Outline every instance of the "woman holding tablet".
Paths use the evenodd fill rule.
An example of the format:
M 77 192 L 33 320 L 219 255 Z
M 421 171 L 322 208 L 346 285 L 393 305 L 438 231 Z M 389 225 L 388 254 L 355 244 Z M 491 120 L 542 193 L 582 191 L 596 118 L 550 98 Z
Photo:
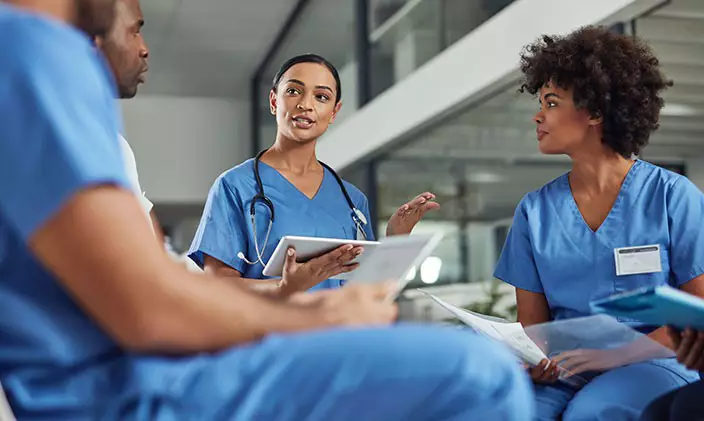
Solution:
M 669 84 L 661 72 L 658 61 L 647 46 L 634 37 L 615 34 L 605 29 L 588 27 L 563 37 L 545 37 L 527 48 L 522 56 L 523 90 L 538 96 L 540 108 L 534 118 L 540 152 L 547 154 L 565 154 L 572 160 L 572 170 L 523 198 L 515 212 L 513 223 L 495 272 L 496 277 L 517 287 L 518 321 L 527 326 L 556 320 L 592 315 L 591 302 L 617 293 L 642 287 L 668 284 L 699 296 L 704 295 L 704 232 L 700 229 L 704 214 L 704 195 L 686 178 L 635 158 L 647 144 L 651 132 L 656 129 L 663 100 L 660 95 Z M 648 402 L 660 395 L 697 379 L 697 373 L 688 370 L 673 358 L 650 361 L 616 368 L 587 361 L 580 368 L 561 356 L 551 363 L 544 361 L 529 371 L 536 383 L 538 420 L 635 420 Z M 555 361 L 578 372 L 585 370 L 601 373 L 579 391 L 556 382 Z M 664 327 L 643 325 L 632 320 L 619 320 L 669 348 L 675 348 Z
M 355 268 L 348 263 L 362 252 L 362 248 L 345 245 L 323 256 L 301 264 L 295 262 L 295 250 L 290 250 L 282 278 L 263 283 L 263 270 L 281 238 L 286 235 L 364 240 L 374 240 L 374 234 L 371 226 L 367 198 L 355 186 L 340 179 L 335 171 L 316 159 L 316 142 L 334 120 L 341 107 L 341 86 L 338 72 L 332 64 L 320 56 L 309 54 L 295 57 L 287 61 L 275 76 L 269 99 L 271 112 L 277 119 L 277 133 L 274 145 L 251 159 L 223 173 L 211 188 L 199 226 L 188 255 L 208 273 L 237 278 L 253 286 L 266 286 L 283 295 L 310 289 L 334 288 L 341 286 L 341 281 L 330 278 Z M 400 208 L 388 222 L 387 235 L 408 234 L 426 212 L 439 207 L 431 193 L 424 193 Z

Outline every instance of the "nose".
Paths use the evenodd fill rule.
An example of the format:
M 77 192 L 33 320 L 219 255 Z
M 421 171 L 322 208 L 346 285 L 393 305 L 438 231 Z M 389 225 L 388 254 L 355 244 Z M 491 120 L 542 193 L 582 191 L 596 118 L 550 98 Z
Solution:
M 543 110 L 540 110 L 534 115 L 532 120 L 536 123 L 538 124 L 542 124 L 544 121 L 544 115 L 542 111 Z
M 141 40 L 140 47 L 140 57 L 144 58 L 144 59 L 148 58 L 149 52 L 146 42 L 142 36 L 140 34 L 140 42 Z
M 310 101 L 309 95 L 301 95 L 300 100 L 297 104 L 297 108 L 303 111 L 307 111 L 312 110 L 312 108 L 309 103 Z

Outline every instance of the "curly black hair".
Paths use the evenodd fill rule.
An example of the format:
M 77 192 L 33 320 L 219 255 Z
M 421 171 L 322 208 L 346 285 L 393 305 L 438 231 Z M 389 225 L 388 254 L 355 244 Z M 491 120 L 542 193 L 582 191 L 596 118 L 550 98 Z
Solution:
M 660 93 L 673 83 L 661 73 L 659 61 L 648 46 L 636 37 L 621 35 L 602 27 L 586 26 L 566 36 L 545 36 L 525 47 L 521 55 L 520 67 L 524 77 L 520 91 L 536 95 L 543 86 L 550 82 L 563 89 L 573 89 L 574 103 L 578 108 L 587 110 L 592 117 L 603 117 L 603 142 L 615 151 L 627 158 L 638 154 L 647 144 L 651 133 L 658 128 L 659 113 L 664 104 Z

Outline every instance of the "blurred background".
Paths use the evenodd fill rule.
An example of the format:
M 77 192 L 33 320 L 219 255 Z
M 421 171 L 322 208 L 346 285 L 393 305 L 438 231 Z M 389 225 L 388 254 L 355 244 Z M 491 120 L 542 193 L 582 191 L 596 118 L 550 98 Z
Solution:
M 569 170 L 567 158 L 540 156 L 531 119 L 537 108 L 535 98 L 518 95 L 518 57 L 522 46 L 544 33 L 563 34 L 587 24 L 605 24 L 614 31 L 645 38 L 655 50 L 675 85 L 668 92 L 660 126 L 641 158 L 680 173 L 704 189 L 704 35 L 704 0 L 198 0 L 142 0 L 146 23 L 144 34 L 150 48 L 150 73 L 136 98 L 122 102 L 126 133 L 136 155 L 141 181 L 175 250 L 184 251 L 189 247 L 211 184 L 219 174 L 273 143 L 276 124 L 268 109 L 268 94 L 275 71 L 288 58 L 299 53 L 315 52 L 331 60 L 342 74 L 343 108 L 338 119 L 318 145 L 319 157 L 367 194 L 377 235 L 385 231 L 385 222 L 397 207 L 424 190 L 436 193 L 443 209 L 427 216 L 414 232 L 445 232 L 445 238 L 432 256 L 408 276 L 413 280 L 402 298 L 401 313 L 405 319 L 440 319 L 447 315 L 414 290 L 420 286 L 453 303 L 503 317 L 514 317 L 512 288 L 498 283 L 491 277 L 515 208 L 523 195 Z

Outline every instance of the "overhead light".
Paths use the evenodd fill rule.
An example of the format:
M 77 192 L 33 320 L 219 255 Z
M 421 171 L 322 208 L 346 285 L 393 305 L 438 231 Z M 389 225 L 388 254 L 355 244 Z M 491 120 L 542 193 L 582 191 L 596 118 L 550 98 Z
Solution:
M 681 117 L 694 116 L 699 114 L 697 110 L 693 107 L 688 105 L 672 103 L 673 104 L 667 104 L 667 102 L 661 111 L 661 116 L 676 117 Z
M 439 278 L 440 272 L 442 265 L 442 259 L 438 257 L 432 256 L 425 259 L 420 269 L 421 281 L 426 284 L 432 284 L 436 283 Z
M 498 183 L 504 181 L 506 178 L 496 173 L 485 171 L 476 171 L 468 174 L 467 179 L 470 182 L 480 184 L 489 184 Z

